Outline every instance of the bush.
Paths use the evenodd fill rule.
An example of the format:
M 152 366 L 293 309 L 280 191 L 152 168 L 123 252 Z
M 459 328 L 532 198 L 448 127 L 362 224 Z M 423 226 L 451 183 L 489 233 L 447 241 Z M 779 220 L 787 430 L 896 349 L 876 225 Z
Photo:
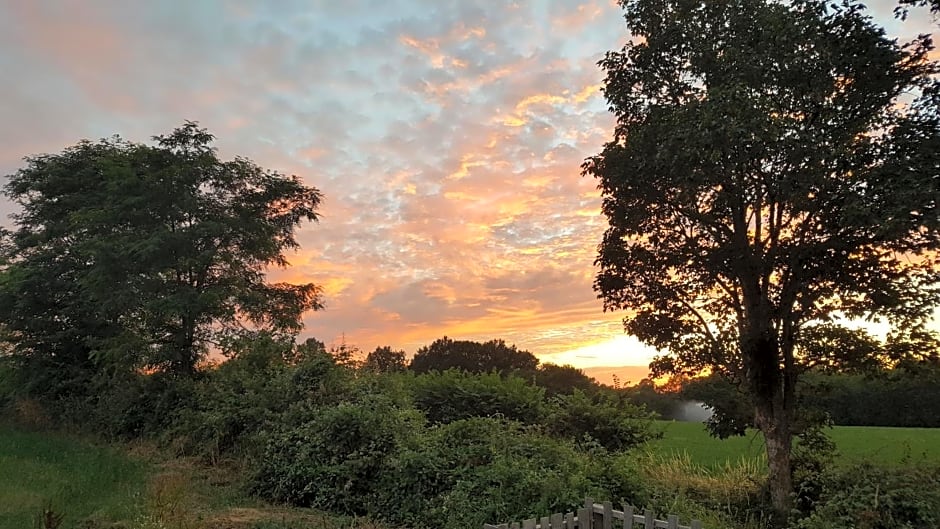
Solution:
M 574 510 L 583 503 L 584 497 L 607 498 L 620 502 L 639 503 L 645 502 L 645 492 L 639 481 L 634 467 L 625 459 L 619 459 L 597 445 L 587 450 L 580 449 L 568 440 L 551 438 L 534 430 L 507 423 L 493 426 L 492 419 L 477 419 L 476 426 L 482 427 L 479 449 L 483 463 L 464 467 L 452 489 L 442 496 L 429 513 L 428 525 L 448 529 L 478 527 L 485 523 L 502 523 Z M 459 426 L 455 423 L 442 428 Z
M 356 403 L 350 402 L 314 410 L 306 422 L 295 427 L 282 429 L 268 435 L 263 455 L 258 461 L 251 483 L 252 489 L 257 493 L 268 498 L 301 506 L 311 506 L 351 514 L 366 514 L 375 497 L 380 496 L 380 476 L 384 475 L 388 460 L 399 451 L 400 445 L 423 426 L 423 417 L 413 410 L 397 408 L 381 398 L 375 398 Z
M 80 426 L 83 431 L 92 432 L 114 439 L 133 439 L 158 436 L 172 427 L 180 414 L 196 405 L 195 383 L 190 379 L 161 373 L 147 374 L 133 372 L 114 374 L 110 376 L 99 375 L 93 380 L 91 395 L 81 401 L 72 401 L 70 414 L 76 418 L 70 420 Z
M 570 438 L 577 441 L 588 438 L 613 451 L 626 450 L 663 434 L 653 432 L 651 420 L 653 416 L 642 408 L 629 403 L 619 402 L 613 397 L 601 393 L 592 397 L 576 389 L 571 395 L 559 395 L 554 398 L 555 408 L 547 421 L 549 431 L 556 435 Z
M 473 417 L 500 417 L 528 424 L 538 423 L 544 415 L 544 389 L 537 387 L 525 379 L 515 376 L 501 376 L 495 373 L 485 374 L 473 374 L 454 369 L 439 373 L 434 372 L 416 376 L 413 383 L 412 390 L 415 406 L 426 414 L 427 418 L 434 423 L 445 423 Z
M 940 526 L 940 468 L 921 465 L 908 467 L 882 468 L 865 463 L 844 468 L 833 468 L 823 476 L 821 494 L 815 505 L 814 511 L 795 521 L 794 527 L 800 529 L 916 529 Z
M 183 452 L 200 454 L 211 461 L 239 452 L 248 457 L 254 457 L 261 448 L 255 438 L 263 432 L 307 420 L 310 410 L 340 402 L 351 393 L 352 376 L 347 369 L 337 365 L 331 356 L 324 351 L 305 352 L 299 355 L 287 344 L 262 336 L 245 345 L 234 357 L 206 373 L 196 390 L 197 394 L 192 405 L 181 411 L 181 419 L 169 435 Z

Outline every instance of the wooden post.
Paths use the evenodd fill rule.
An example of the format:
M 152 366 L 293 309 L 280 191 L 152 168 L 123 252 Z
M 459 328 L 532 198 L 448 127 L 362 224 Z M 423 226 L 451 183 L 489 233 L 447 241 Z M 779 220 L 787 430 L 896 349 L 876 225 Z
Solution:
M 655 529 L 655 517 L 653 512 L 649 510 L 644 510 L 644 529 Z
M 592 529 L 592 522 L 593 514 L 591 510 L 582 507 L 578 511 L 577 522 L 578 520 L 578 529 Z
M 679 525 L 678 517 L 677 515 L 673 515 L 669 514 L 667 518 L 667 529 L 678 529 Z
M 572 512 L 568 512 L 565 516 L 564 525 L 564 529 L 576 529 L 576 515 Z
M 536 520 L 533 518 L 529 519 L 527 519 L 522 522 L 522 529 L 536 529 Z
M 624 512 L 623 529 L 633 529 L 634 515 L 634 507 L 631 505 L 626 505 L 624 508 Z
M 612 503 L 608 501 L 603 503 L 603 510 L 602 529 L 613 529 L 613 512 Z

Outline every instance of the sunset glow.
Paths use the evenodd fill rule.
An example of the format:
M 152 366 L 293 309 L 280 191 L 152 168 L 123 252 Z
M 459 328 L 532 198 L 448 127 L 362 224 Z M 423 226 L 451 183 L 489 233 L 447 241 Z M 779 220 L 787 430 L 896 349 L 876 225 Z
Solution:
M 0 88 L 0 176 L 16 171 L 25 155 L 58 151 L 82 139 L 119 135 L 138 142 L 194 119 L 218 137 L 217 146 L 225 159 L 241 154 L 268 168 L 299 176 L 325 193 L 321 223 L 304 226 L 298 236 L 302 247 L 285 270 L 272 271 L 272 279 L 321 284 L 327 309 L 306 315 L 302 338 L 315 337 L 329 344 L 342 339 L 366 352 L 384 344 L 409 353 L 443 335 L 458 339 L 504 339 L 548 362 L 584 367 L 606 381 L 615 366 L 645 366 L 655 352 L 622 333 L 621 314 L 604 312 L 592 289 L 596 248 L 605 227 L 595 181 L 580 176 L 580 163 L 610 139 L 614 122 L 600 91 L 603 75 L 595 63 L 608 51 L 628 41 L 619 7 L 610 0 L 493 2 L 450 1 L 350 2 L 321 1 L 268 3 L 234 0 L 148 2 L 0 1 L 0 67 L 7 75 Z M 893 20 L 895 0 L 870 2 L 872 15 L 902 41 L 935 28 L 932 20 Z M 13 204 L 0 201 L 1 225 L 9 227 Z M 637 381 L 642 371 L 631 371 L 620 379 Z

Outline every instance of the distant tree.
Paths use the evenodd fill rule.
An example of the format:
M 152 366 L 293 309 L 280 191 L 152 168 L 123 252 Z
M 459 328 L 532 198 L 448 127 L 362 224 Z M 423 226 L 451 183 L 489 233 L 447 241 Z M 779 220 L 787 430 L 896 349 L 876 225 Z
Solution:
M 7 327 L 17 356 L 25 362 L 40 362 L 50 373 L 120 366 L 153 368 L 179 374 L 193 374 L 199 361 L 212 345 L 224 348 L 226 340 L 254 329 L 288 333 L 299 331 L 303 312 L 320 308 L 320 288 L 312 284 L 267 283 L 265 270 L 286 265 L 285 251 L 298 248 L 294 230 L 305 221 L 316 221 L 321 195 L 317 189 L 304 185 L 299 178 L 267 170 L 242 157 L 223 162 L 212 145 L 213 136 L 190 121 L 168 135 L 154 137 L 155 146 L 132 143 L 116 137 L 95 142 L 83 141 L 58 153 L 28 157 L 25 167 L 10 176 L 3 193 L 21 206 L 22 212 L 14 216 L 16 228 L 0 259 L 10 263 L 0 271 L 0 319 Z
M 507 346 L 503 340 L 492 340 L 482 343 L 463 340 L 451 340 L 445 336 L 418 350 L 412 360 L 409 367 L 413 371 L 420 373 L 432 371 L 443 371 L 454 368 L 473 373 L 486 373 L 494 370 L 500 372 L 524 371 L 529 372 L 535 370 L 538 364 L 536 357 L 527 351 L 518 350 L 514 345 Z
M 647 410 L 656 414 L 660 417 L 666 419 L 674 419 L 678 411 L 681 398 L 679 393 L 671 391 L 665 391 L 661 388 L 657 388 L 656 384 L 648 378 L 644 378 L 634 385 L 617 390 L 632 403 L 639 406 L 643 406 Z
M 328 351 L 338 365 L 354 369 L 361 367 L 362 361 L 361 356 L 362 352 L 359 348 L 352 344 L 347 343 L 344 335 L 340 342 L 331 346 Z
M 540 364 L 533 374 L 534 383 L 546 390 L 546 394 L 550 396 L 561 394 L 570 394 L 577 390 L 590 394 L 597 390 L 598 384 L 594 379 L 586 375 L 582 370 L 569 365 L 560 366 L 552 363 Z
M 405 357 L 405 352 L 392 350 L 389 346 L 376 347 L 378 348 L 368 354 L 363 365 L 364 369 L 380 373 L 399 372 L 406 370 Z
M 797 379 L 810 355 L 808 335 L 838 317 L 884 317 L 901 326 L 918 327 L 938 302 L 937 274 L 940 251 L 940 90 L 937 64 L 928 58 L 933 43 L 924 35 L 905 47 L 886 37 L 856 2 L 741 0 L 706 2 L 680 0 L 621 0 L 629 32 L 636 40 L 600 61 L 606 73 L 604 92 L 617 121 L 613 139 L 584 163 L 583 173 L 597 178 L 609 227 L 599 248 L 595 288 L 608 310 L 624 310 L 626 331 L 671 354 L 653 363 L 654 373 L 691 373 L 706 368 L 742 383 L 766 442 L 771 496 L 777 522 L 783 526 L 791 505 L 791 443 Z

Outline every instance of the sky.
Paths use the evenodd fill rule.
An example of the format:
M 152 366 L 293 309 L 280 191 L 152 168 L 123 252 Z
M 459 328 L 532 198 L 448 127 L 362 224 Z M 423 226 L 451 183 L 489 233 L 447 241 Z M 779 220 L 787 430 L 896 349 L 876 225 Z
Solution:
M 480 340 L 501 338 L 537 355 L 543 362 L 570 363 L 605 378 L 617 372 L 624 381 L 640 379 L 644 371 L 617 366 L 646 366 L 654 352 L 622 333 L 621 314 L 604 312 L 592 289 L 594 256 L 605 226 L 595 181 L 580 175 L 580 163 L 610 139 L 614 121 L 599 90 L 603 75 L 596 64 L 605 51 L 619 49 L 630 39 L 616 2 L 583 0 L 305 0 L 166 0 L 161 2 L 0 0 L 0 176 L 14 173 L 26 155 L 59 151 L 83 138 L 95 139 L 115 134 L 140 143 L 193 119 L 214 133 L 221 157 L 245 156 L 267 168 L 298 176 L 324 193 L 320 223 L 304 225 L 297 233 L 302 249 L 287 256 L 292 266 L 272 273 L 272 279 L 318 283 L 324 287 L 326 310 L 306 314 L 302 338 L 315 337 L 329 344 L 344 341 L 367 352 L 384 344 L 410 353 L 440 337 Z M 901 41 L 936 28 L 926 11 L 915 9 L 905 23 L 892 19 L 893 1 L 869 2 L 872 15 Z M 14 206 L 0 199 L 1 223 Z

